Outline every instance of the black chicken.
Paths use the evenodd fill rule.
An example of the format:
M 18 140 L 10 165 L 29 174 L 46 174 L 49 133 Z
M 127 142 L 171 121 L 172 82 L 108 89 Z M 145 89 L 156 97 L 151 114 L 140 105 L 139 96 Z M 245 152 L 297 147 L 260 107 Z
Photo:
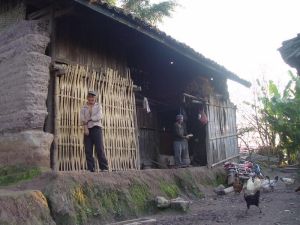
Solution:
M 258 207 L 260 211 L 261 214 L 263 212 L 259 206 L 260 195 L 261 181 L 260 179 L 256 177 L 257 178 L 250 178 L 247 182 L 246 187 L 244 191 L 244 198 L 246 202 L 247 206 L 247 210 L 246 213 L 247 213 L 251 205 L 254 205 Z
M 257 191 L 256 191 L 254 195 L 247 195 L 245 192 L 244 197 L 244 198 L 246 202 L 247 206 L 247 210 L 246 213 L 247 213 L 251 205 L 254 205 L 258 207 L 260 211 L 261 214 L 262 212 L 262 211 L 260 207 L 259 208 L 260 192 L 259 190 Z

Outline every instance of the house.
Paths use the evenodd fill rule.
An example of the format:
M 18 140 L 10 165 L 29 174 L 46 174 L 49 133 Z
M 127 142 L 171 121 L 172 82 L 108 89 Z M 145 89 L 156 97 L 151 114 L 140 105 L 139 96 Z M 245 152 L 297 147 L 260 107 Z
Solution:
M 0 0 L 0 94 L 0 165 L 23 164 L 27 165 L 50 166 L 55 170 L 68 171 L 85 170 L 85 159 L 83 145 L 83 130 L 79 123 L 79 110 L 85 101 L 88 89 L 96 90 L 104 111 L 104 143 L 111 170 L 139 169 L 143 167 L 161 166 L 160 155 L 172 156 L 172 129 L 176 114 L 180 113 L 184 114 L 187 130 L 195 134 L 194 138 L 189 142 L 190 153 L 196 164 L 202 166 L 206 165 L 210 166 L 238 156 L 236 120 L 236 107 L 230 102 L 227 84 L 228 78 L 246 86 L 250 84 L 222 66 L 207 58 L 150 25 L 119 8 L 112 7 L 104 3 L 92 3 L 86 0 Z M 200 125 L 199 114 L 203 109 L 207 113 L 208 125 Z
M 300 34 L 298 34 L 297 37 L 291 39 L 283 42 L 282 45 L 283 46 L 279 48 L 279 50 L 283 59 L 287 64 L 296 69 L 298 74 L 299 74 L 300 70 Z

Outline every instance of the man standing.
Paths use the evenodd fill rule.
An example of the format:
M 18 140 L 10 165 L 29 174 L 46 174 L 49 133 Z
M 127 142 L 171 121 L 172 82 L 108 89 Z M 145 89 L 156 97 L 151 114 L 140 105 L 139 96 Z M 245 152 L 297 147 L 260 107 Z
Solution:
M 178 167 L 184 167 L 189 166 L 190 162 L 188 148 L 188 141 L 187 141 L 191 135 L 187 135 L 186 132 L 183 121 L 183 115 L 177 115 L 176 117 L 176 121 L 174 125 L 174 151 L 175 165 Z
M 83 106 L 80 113 L 80 120 L 84 127 L 84 141 L 86 158 L 88 169 L 89 171 L 94 172 L 95 168 L 93 154 L 93 145 L 95 148 L 100 168 L 103 172 L 108 170 L 108 163 L 104 152 L 103 139 L 101 119 L 102 119 L 102 108 L 100 104 L 96 102 L 96 93 L 93 91 L 89 91 L 88 93 L 86 105 Z

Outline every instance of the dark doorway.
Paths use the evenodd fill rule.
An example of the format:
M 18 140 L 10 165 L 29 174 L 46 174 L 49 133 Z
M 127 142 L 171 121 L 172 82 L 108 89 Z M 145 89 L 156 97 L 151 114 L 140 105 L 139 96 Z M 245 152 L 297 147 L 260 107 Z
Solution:
M 204 104 L 195 103 L 194 104 L 190 104 L 186 107 L 187 119 L 186 124 L 188 133 L 192 133 L 194 136 L 190 139 L 189 144 L 189 151 L 192 162 L 192 165 L 197 166 L 203 166 L 207 165 L 206 143 L 206 125 L 202 124 L 200 121 L 200 114 L 203 109 L 204 111 Z

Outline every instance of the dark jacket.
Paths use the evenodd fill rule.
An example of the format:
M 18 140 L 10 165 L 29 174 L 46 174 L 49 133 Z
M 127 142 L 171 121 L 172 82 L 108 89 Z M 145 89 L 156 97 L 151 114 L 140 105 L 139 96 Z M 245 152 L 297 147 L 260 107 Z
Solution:
M 186 137 L 186 130 L 184 124 L 180 124 L 176 122 L 174 125 L 174 141 L 181 141 L 186 140 L 185 135 Z

